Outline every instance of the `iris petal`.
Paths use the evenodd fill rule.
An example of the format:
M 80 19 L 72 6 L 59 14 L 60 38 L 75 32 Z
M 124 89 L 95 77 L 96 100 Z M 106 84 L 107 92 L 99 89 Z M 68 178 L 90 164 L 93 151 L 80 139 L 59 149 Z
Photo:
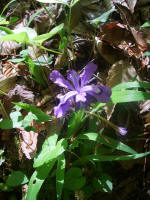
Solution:
M 66 116 L 66 114 L 70 109 L 70 104 L 68 100 L 66 103 L 62 104 L 60 103 L 58 106 L 54 107 L 54 115 L 58 118 L 60 118 L 64 116 L 65 114 Z
M 97 65 L 92 62 L 89 62 L 85 68 L 83 72 L 80 76 L 81 80 L 81 87 L 82 87 L 88 83 L 94 73 L 97 69 Z
M 49 76 L 50 80 L 59 86 L 62 87 L 66 88 L 70 90 L 74 90 L 74 89 L 70 83 L 61 75 L 62 74 L 57 71 L 58 70 L 53 70 Z
M 111 101 L 110 100 L 111 93 L 111 89 L 105 86 L 96 86 L 100 89 L 100 93 L 95 92 L 94 90 L 92 91 L 87 91 L 88 94 L 92 96 L 98 101 L 104 103 Z
M 60 101 L 59 105 L 55 107 L 54 108 L 54 113 L 57 118 L 63 117 L 70 109 L 70 101 L 76 94 L 77 96 L 77 91 L 71 91 L 69 92 L 64 95 L 59 95 L 58 97 Z
M 80 77 L 75 70 L 70 70 L 70 71 L 67 76 L 67 79 L 71 81 L 73 84 L 76 90 L 79 90 L 80 87 L 79 84 Z

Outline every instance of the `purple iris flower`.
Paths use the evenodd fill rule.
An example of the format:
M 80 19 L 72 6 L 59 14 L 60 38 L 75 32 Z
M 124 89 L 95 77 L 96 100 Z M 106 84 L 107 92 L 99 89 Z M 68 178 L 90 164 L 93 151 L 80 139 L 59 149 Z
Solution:
M 59 86 L 67 89 L 69 91 L 64 95 L 59 94 L 57 97 L 60 101 L 58 106 L 54 107 L 54 113 L 57 118 L 63 117 L 70 109 L 71 108 L 71 104 L 74 100 L 75 104 L 85 105 L 88 101 L 89 102 L 90 97 L 91 97 L 97 101 L 105 103 L 106 102 L 110 101 L 111 91 L 109 87 L 92 84 L 89 84 L 90 79 L 91 81 L 92 76 L 96 70 L 97 68 L 97 64 L 96 66 L 93 62 L 89 62 L 82 73 L 80 75 L 74 70 L 70 70 L 70 71 L 67 76 L 67 81 L 57 70 L 53 70 L 49 76 L 50 80 Z

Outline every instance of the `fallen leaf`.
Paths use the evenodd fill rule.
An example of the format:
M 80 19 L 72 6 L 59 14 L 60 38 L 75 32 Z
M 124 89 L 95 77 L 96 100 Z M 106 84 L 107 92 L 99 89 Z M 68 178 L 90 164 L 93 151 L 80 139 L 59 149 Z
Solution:
M 20 128 L 20 141 L 22 152 L 25 154 L 26 158 L 31 159 L 33 159 L 36 153 L 37 149 L 37 143 L 38 133 L 33 132 L 33 131 L 28 132 L 23 129 L 25 128 Z
M 13 90 L 10 90 L 8 94 L 9 98 L 11 98 L 13 102 L 14 101 L 19 101 L 27 103 L 33 103 L 34 101 L 34 95 L 33 93 L 30 89 L 23 85 L 19 85 L 17 83 Z

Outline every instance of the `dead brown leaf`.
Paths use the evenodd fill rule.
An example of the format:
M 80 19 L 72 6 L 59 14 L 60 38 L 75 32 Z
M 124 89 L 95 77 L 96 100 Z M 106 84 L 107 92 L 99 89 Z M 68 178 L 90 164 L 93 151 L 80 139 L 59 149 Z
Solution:
M 37 149 L 37 143 L 38 133 L 33 132 L 33 131 L 28 132 L 23 129 L 25 128 L 20 128 L 20 141 L 22 152 L 25 154 L 26 158 L 31 159 L 33 159 L 36 153 Z
M 23 85 L 19 85 L 17 83 L 15 87 L 12 91 L 11 89 L 8 94 L 9 98 L 11 98 L 12 101 L 19 101 L 29 103 L 33 103 L 34 101 L 34 95 L 32 91 L 30 89 Z

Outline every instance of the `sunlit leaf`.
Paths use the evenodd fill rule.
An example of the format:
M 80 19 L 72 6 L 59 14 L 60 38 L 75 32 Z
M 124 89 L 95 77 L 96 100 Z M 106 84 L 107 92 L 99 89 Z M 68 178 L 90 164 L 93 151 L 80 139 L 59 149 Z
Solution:
M 67 141 L 66 139 L 62 139 L 60 140 L 59 140 L 55 148 L 51 150 L 52 149 L 48 149 L 44 150 L 42 148 L 42 152 L 36 157 L 35 156 L 34 162 L 34 166 L 35 168 L 40 166 L 46 163 L 49 163 L 50 161 L 51 160 L 58 159 L 59 156 L 66 150 L 67 146 Z
M 141 27 L 144 28 L 150 27 L 150 21 L 148 21 L 144 23 Z
M 48 33 L 40 35 L 34 38 L 33 41 L 34 41 L 40 44 L 41 45 L 45 40 L 49 39 L 55 35 L 56 34 L 63 29 L 64 25 L 65 24 L 61 24 L 59 25 L 54 28 Z
M 34 106 L 24 103 L 20 103 L 22 102 L 18 103 L 13 103 L 16 105 L 22 108 L 23 109 L 28 111 L 29 112 L 33 113 L 37 118 L 37 120 L 35 121 L 40 122 L 44 122 L 48 121 L 51 117 L 42 111 L 41 109 L 37 108 Z
M 42 185 L 49 173 L 53 167 L 56 161 L 57 160 L 52 160 L 47 164 L 45 164 L 38 168 L 36 170 L 31 177 L 29 182 L 26 198 L 26 200 L 37 200 L 37 196 L 40 189 Z
M 56 186 L 57 196 L 57 200 L 61 200 L 61 196 L 64 183 L 64 179 L 65 169 L 66 162 L 64 154 L 63 154 L 59 156 L 57 165 L 56 176 Z
M 150 83 L 148 82 L 142 82 L 138 81 L 140 82 L 134 81 L 136 82 L 126 82 L 119 84 L 111 89 L 113 90 L 111 91 L 118 91 L 124 89 L 139 88 L 145 88 L 150 89 Z
M 81 139 L 90 140 L 97 142 L 98 142 L 112 148 L 122 151 L 134 154 L 138 153 L 137 152 L 128 146 L 119 141 L 114 139 L 107 136 L 103 136 L 96 133 L 84 133 L 86 134 L 81 134 L 77 136 L 77 139 Z

